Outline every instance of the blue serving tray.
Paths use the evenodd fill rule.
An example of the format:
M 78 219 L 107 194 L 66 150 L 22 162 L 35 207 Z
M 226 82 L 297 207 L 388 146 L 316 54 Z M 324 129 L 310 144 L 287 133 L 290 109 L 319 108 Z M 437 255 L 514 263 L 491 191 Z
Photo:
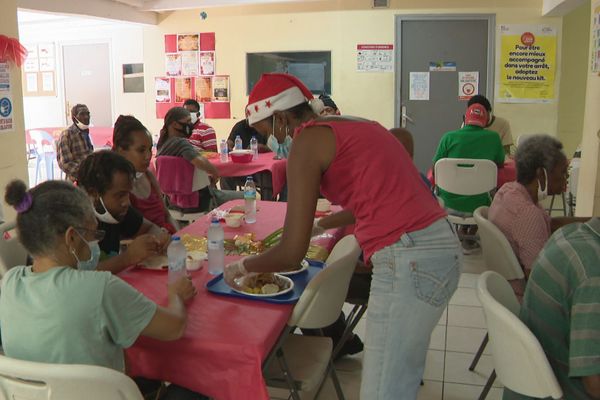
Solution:
M 234 291 L 225 283 L 221 274 L 209 281 L 205 285 L 209 292 L 219 295 L 228 296 L 232 297 L 278 304 L 293 304 L 297 302 L 305 288 L 313 277 L 323 268 L 324 263 L 318 261 L 308 260 L 309 264 L 308 269 L 298 274 L 287 276 L 294 281 L 294 287 L 292 291 L 278 296 L 268 297 L 256 297 L 242 294 Z

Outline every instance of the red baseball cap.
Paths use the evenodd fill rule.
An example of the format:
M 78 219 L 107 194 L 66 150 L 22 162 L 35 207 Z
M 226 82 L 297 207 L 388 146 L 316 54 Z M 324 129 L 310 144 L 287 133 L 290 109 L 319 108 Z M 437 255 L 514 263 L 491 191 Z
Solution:
M 467 108 L 465 115 L 465 125 L 471 125 L 478 126 L 483 128 L 487 126 L 489 119 L 489 115 L 487 111 L 483 105 L 479 104 L 473 104 Z

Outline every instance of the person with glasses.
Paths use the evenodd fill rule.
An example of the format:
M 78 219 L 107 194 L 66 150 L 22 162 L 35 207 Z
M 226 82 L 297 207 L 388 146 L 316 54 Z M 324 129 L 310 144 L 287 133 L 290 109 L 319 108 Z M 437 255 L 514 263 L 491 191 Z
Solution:
M 159 306 L 127 283 L 109 272 L 88 271 L 95 268 L 100 256 L 99 243 L 106 233 L 98 229 L 99 224 L 95 216 L 94 209 L 85 192 L 66 181 L 47 181 L 29 190 L 23 181 L 15 180 L 6 187 L 5 201 L 17 211 L 16 225 L 20 241 L 33 258 L 33 265 L 14 267 L 3 276 L 0 303 L 0 323 L 2 327 L 3 350 L 6 356 L 27 361 L 62 364 L 81 364 L 102 366 L 125 372 L 124 349 L 129 347 L 141 336 L 167 341 L 176 340 L 183 336 L 186 327 L 187 317 L 185 302 L 192 300 L 197 292 L 189 278 L 183 277 L 167 286 L 168 301 L 166 306 Z M 187 398 L 199 399 L 204 397 L 196 394 Z M 185 389 L 173 387 L 172 391 Z
M 170 236 L 168 232 L 144 218 L 140 212 L 131 206 L 130 197 L 136 172 L 134 166 L 122 156 L 109 150 L 103 150 L 88 156 L 81 164 L 78 176 L 78 185 L 87 192 L 92 204 L 100 229 L 106 232 L 104 238 L 98 242 L 102 254 L 98 269 L 117 273 L 128 267 L 139 263 L 151 257 L 165 252 L 170 240 Z M 126 249 L 121 252 L 121 242 L 125 239 L 133 239 Z

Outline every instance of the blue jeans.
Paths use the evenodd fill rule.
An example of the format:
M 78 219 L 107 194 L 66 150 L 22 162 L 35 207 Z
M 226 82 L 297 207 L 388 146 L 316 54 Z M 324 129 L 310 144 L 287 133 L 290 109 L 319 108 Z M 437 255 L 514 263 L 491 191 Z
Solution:
M 449 222 L 445 219 L 440 219 L 425 229 L 404 234 L 398 242 L 378 251 L 372 256 L 373 274 L 367 315 L 366 338 L 366 351 L 363 362 L 361 393 L 361 400 L 415 400 L 423 374 L 431 334 L 458 284 L 462 254 L 458 240 Z

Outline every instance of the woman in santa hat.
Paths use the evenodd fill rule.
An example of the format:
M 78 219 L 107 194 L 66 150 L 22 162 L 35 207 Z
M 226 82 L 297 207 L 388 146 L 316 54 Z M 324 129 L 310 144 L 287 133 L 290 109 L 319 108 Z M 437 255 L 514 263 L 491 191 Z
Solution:
M 351 117 L 334 116 L 319 118 L 318 113 L 323 107 L 298 78 L 285 74 L 264 74 L 252 90 L 246 110 L 249 124 L 264 136 L 274 135 L 280 140 L 288 136 L 293 137 L 287 168 L 288 186 L 288 207 L 281 243 L 260 255 L 247 257 L 225 267 L 225 278 L 228 284 L 236 287 L 248 273 L 289 270 L 300 264 L 306 253 L 313 232 L 355 223 L 355 234 L 367 259 L 373 264 L 373 276 L 367 318 L 366 352 L 363 363 L 361 399 L 416 399 L 424 369 L 430 335 L 458 284 L 461 254 L 459 243 L 444 211 L 430 194 L 408 154 L 399 141 L 377 122 Z M 344 210 L 313 225 L 317 200 L 321 191 L 334 204 L 340 204 Z

